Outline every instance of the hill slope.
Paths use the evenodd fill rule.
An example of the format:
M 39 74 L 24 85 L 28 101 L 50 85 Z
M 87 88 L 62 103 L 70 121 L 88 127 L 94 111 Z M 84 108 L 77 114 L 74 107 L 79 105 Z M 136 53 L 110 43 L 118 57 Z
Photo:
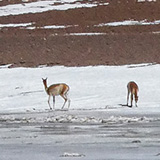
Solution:
M 37 66 L 42 64 L 53 65 L 79 66 L 86 65 L 97 65 L 101 64 L 108 65 L 115 65 L 150 62 L 160 62 L 160 58 L 158 54 L 160 50 L 160 33 L 159 29 L 160 25 L 159 17 L 160 13 L 160 2 L 156 1 L 124 0 L 114 1 L 108 0 L 92 1 L 83 0 L 79 1 L 75 0 L 54 0 L 50 1 L 22 0 L 2 1 L 0 3 L 0 65 L 13 63 L 13 66 Z

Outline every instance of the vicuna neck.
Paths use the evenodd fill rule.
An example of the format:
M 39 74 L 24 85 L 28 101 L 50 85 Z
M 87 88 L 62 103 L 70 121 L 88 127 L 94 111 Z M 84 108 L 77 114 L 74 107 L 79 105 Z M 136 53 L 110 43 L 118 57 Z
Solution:
M 43 82 L 45 89 L 46 91 L 48 87 L 47 88 L 47 83 L 48 82 L 44 81 Z

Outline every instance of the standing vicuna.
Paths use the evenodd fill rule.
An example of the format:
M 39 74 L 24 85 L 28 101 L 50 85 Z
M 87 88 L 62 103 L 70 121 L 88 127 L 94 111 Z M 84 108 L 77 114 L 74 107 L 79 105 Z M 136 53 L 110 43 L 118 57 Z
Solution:
M 65 101 L 62 107 L 62 109 L 63 109 L 67 101 L 68 101 L 68 110 L 70 105 L 70 100 L 67 96 L 67 94 L 69 90 L 69 86 L 63 83 L 50 85 L 51 86 L 47 87 L 47 78 L 45 79 L 42 78 L 46 93 L 49 95 L 48 102 L 50 109 L 52 109 L 50 103 L 50 99 L 52 95 L 53 97 L 53 109 L 55 109 L 55 96 L 56 96 L 60 95 Z
M 129 94 L 131 94 L 131 106 L 132 108 L 133 97 L 134 95 L 135 99 L 135 104 L 137 108 L 138 106 L 137 107 L 138 97 L 138 85 L 134 82 L 132 81 L 128 83 L 127 87 L 128 91 L 127 98 L 127 105 L 128 107 Z

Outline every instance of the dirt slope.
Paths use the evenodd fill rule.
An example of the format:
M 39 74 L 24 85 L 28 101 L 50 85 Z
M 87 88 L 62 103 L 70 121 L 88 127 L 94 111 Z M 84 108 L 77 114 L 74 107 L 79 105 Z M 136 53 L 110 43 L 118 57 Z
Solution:
M 160 19 L 160 3 L 158 0 L 155 2 L 147 2 L 139 3 L 134 0 L 102 0 L 98 2 L 108 2 L 110 5 L 101 5 L 91 8 L 72 9 L 63 11 L 49 11 L 41 13 L 12 16 L 0 16 L 0 24 L 25 23 L 32 23 L 34 29 L 27 29 L 24 27 L 4 27 L 0 29 L 0 65 L 7 64 L 13 64 L 13 66 L 36 66 L 45 64 L 50 65 L 82 66 L 91 65 L 117 65 L 138 63 L 151 62 L 160 63 L 160 58 L 159 54 L 160 50 L 160 24 L 152 25 L 113 26 L 96 26 L 103 23 L 116 22 L 127 20 L 132 20 L 149 22 L 153 22 Z M 52 25 L 64 26 L 69 25 L 69 27 L 53 29 L 45 29 L 42 27 Z M 23 3 L 19 0 L 11 1 L 0 2 L 0 6 L 4 6 L 10 3 Z M 69 35 L 72 33 L 101 33 L 101 35 Z M 85 3 L 89 1 L 82 1 Z

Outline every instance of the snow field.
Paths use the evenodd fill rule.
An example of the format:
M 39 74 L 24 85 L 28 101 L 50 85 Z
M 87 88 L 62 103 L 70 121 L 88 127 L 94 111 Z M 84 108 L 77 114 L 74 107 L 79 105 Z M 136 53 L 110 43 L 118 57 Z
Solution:
M 1 83 L 0 98 L 1 103 L 0 112 L 5 113 L 19 112 L 28 113 L 34 112 L 39 114 L 43 112 L 48 114 L 49 108 L 47 101 L 49 96 L 45 92 L 42 82 L 42 78 L 48 77 L 48 85 L 59 83 L 67 83 L 70 87 L 69 97 L 71 101 L 70 111 L 65 110 L 63 111 L 60 110 L 64 101 L 60 96 L 56 96 L 55 111 L 51 111 L 51 115 L 46 115 L 31 117 L 22 116 L 18 118 L 14 116 L 1 115 L 0 121 L 29 122 L 51 122 L 92 123 L 118 123 L 119 120 L 124 123 L 133 122 L 160 120 L 157 117 L 147 118 L 147 115 L 154 114 L 159 114 L 160 100 L 159 101 L 160 90 L 157 86 L 159 85 L 159 71 L 160 65 L 144 64 L 139 65 L 119 66 L 99 66 L 77 67 L 65 67 L 61 66 L 32 68 L 15 68 L 9 69 L 4 67 L 0 69 L 0 79 Z M 130 81 L 135 81 L 139 87 L 139 98 L 138 107 L 129 108 L 125 106 L 127 95 L 127 83 Z M 97 114 L 100 110 L 101 115 Z M 83 112 L 88 112 L 87 114 L 83 114 Z M 102 116 L 102 111 L 105 114 Z M 65 109 L 67 109 L 67 105 Z M 52 106 L 52 99 L 51 104 Z
M 119 160 L 119 156 L 124 160 L 159 160 L 159 135 L 160 109 L 159 96 L 160 92 L 159 85 L 159 76 L 160 64 L 138 64 L 140 65 L 112 66 L 99 66 L 77 67 L 68 67 L 60 66 L 48 67 L 42 66 L 38 68 L 15 68 L 9 69 L 8 66 L 1 66 L 0 69 L 0 123 L 1 133 L 0 137 L 1 157 L 4 160 L 17 159 L 15 160 L 41 159 L 49 160 L 52 159 L 58 160 L 67 159 L 82 159 L 87 160 L 112 159 Z M 45 78 L 48 77 L 48 84 L 65 82 L 70 86 L 70 93 L 71 105 L 70 110 L 60 110 L 64 100 L 60 97 L 56 97 L 56 110 L 50 112 L 47 101 L 48 97 L 44 89 L 41 78 Z M 131 80 L 136 81 L 140 88 L 138 108 L 130 108 L 118 104 L 126 104 L 127 84 Z

